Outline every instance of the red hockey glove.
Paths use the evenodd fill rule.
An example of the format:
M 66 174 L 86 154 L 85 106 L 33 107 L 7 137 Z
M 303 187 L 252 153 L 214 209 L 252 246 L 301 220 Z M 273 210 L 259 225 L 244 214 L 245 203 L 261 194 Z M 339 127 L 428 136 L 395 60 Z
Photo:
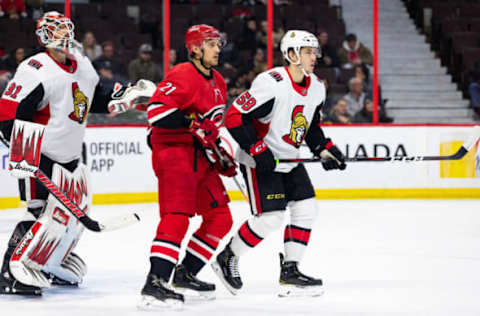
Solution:
M 215 142 L 219 135 L 218 127 L 208 118 L 201 120 L 197 114 L 191 114 L 190 116 L 191 122 L 189 127 L 189 131 L 196 137 L 205 148 L 211 148 L 209 149 L 216 147 Z
M 222 175 L 228 177 L 233 177 L 237 175 L 237 170 L 236 172 L 237 165 L 234 160 L 232 156 L 222 147 L 218 147 L 218 151 L 220 155 L 220 158 L 215 152 L 215 156 L 217 156 L 217 158 L 214 164 L 214 168 Z
M 259 140 L 258 142 L 253 145 L 250 149 L 250 155 L 254 158 L 256 165 L 256 170 L 260 172 L 269 172 L 274 170 L 276 166 L 276 161 L 271 151 L 263 140 Z

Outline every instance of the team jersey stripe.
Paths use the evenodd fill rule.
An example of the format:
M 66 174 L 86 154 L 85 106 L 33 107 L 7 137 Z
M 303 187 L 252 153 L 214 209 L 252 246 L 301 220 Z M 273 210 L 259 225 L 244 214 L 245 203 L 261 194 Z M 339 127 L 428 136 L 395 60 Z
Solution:
M 165 255 L 161 253 L 151 253 L 150 257 L 155 257 L 163 259 L 168 261 L 174 264 L 176 264 L 178 260 L 166 255 Z
M 157 254 L 161 254 L 170 258 L 170 261 L 176 261 L 178 260 L 179 252 L 170 248 L 164 246 L 156 245 L 152 245 L 151 250 L 151 255 Z
M 198 257 L 203 261 L 207 261 L 211 258 L 212 254 L 212 252 L 211 252 L 204 247 L 192 240 L 191 239 L 188 245 L 188 251 L 190 251 Z
M 306 245 L 308 243 L 310 236 L 310 229 L 301 228 L 297 226 L 290 225 L 285 227 L 284 236 L 284 242 L 290 241 L 299 242 Z
M 12 120 L 15 119 L 17 109 L 19 102 L 11 101 L 13 100 L 4 99 L 0 99 L 0 121 Z
M 148 110 L 147 115 L 148 120 L 151 125 L 152 125 L 156 122 L 166 117 L 172 113 L 178 110 L 178 109 L 175 108 L 164 111 L 160 111 L 164 109 L 158 108 L 160 109 L 152 110 L 153 111 Z
M 264 239 L 260 237 L 249 227 L 248 222 L 246 222 L 240 227 L 239 234 L 240 238 L 250 247 L 254 247 L 260 243 L 260 242 Z
M 180 244 L 177 243 L 173 241 L 164 239 L 160 239 L 156 238 L 157 239 L 154 239 L 153 243 L 156 244 L 164 243 L 169 244 L 177 248 L 180 248 Z
M 205 239 L 200 238 L 199 236 L 194 234 L 192 237 L 192 241 L 193 240 L 197 243 L 203 246 L 203 247 L 211 249 L 213 251 L 217 250 L 216 249 L 216 246 L 214 246 L 206 242 Z

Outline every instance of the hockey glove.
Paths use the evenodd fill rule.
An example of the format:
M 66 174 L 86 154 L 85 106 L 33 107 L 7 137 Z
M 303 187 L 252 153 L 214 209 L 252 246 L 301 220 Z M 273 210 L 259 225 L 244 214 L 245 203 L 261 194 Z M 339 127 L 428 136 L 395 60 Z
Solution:
M 237 170 L 236 172 L 237 165 L 234 160 L 232 156 L 222 147 L 218 147 L 218 155 L 216 151 L 215 155 L 217 159 L 214 164 L 214 168 L 222 175 L 228 177 L 233 177 L 237 175 Z
M 127 111 L 132 108 L 136 109 L 140 111 L 146 111 L 147 105 L 149 100 L 154 93 L 156 89 L 156 87 L 154 83 L 148 80 L 140 79 L 137 84 L 132 86 L 131 84 L 124 86 L 117 82 L 114 86 L 114 89 L 111 96 L 112 100 L 109 102 L 108 107 L 109 112 L 119 114 Z
M 207 118 L 202 120 L 198 115 L 193 113 L 189 116 L 191 121 L 189 127 L 189 131 L 199 140 L 203 147 L 211 149 L 216 146 L 215 142 L 219 136 L 219 132 L 217 127 L 214 122 Z
M 332 143 L 331 139 L 327 138 L 322 146 L 318 146 L 314 152 L 314 155 L 322 158 L 322 165 L 325 170 L 330 170 L 337 169 L 344 170 L 346 167 L 345 158 L 341 151 Z
M 255 169 L 259 172 L 270 172 L 274 170 L 276 166 L 276 161 L 271 151 L 263 140 L 259 140 L 258 142 L 253 145 L 250 149 L 250 155 L 254 158 L 256 165 Z

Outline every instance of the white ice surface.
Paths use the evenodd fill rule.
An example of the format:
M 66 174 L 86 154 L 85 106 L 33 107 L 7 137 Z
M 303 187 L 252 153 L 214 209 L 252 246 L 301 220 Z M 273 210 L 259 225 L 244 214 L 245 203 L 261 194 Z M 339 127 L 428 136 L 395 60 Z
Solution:
M 282 230 L 278 230 L 240 260 L 240 270 L 244 283 L 243 291 L 235 297 L 228 293 L 208 266 L 199 274 L 199 278 L 217 283 L 217 297 L 215 301 L 187 303 L 182 311 L 138 311 L 136 307 L 149 265 L 148 260 L 150 244 L 158 221 L 157 206 L 153 204 L 94 206 L 91 216 L 96 219 L 106 218 L 131 211 L 137 211 L 143 220 L 140 224 L 114 232 L 102 233 L 85 232 L 76 250 L 88 264 L 89 270 L 84 283 L 77 289 L 53 288 L 45 291 L 42 298 L 30 298 L 0 295 L 0 316 L 76 316 L 99 315 L 117 316 L 130 315 L 249 315 L 376 315 L 461 316 L 480 315 L 480 200 L 428 200 L 380 200 L 363 201 L 318 201 L 319 215 L 312 233 L 309 248 L 301 266 L 304 273 L 323 278 L 326 288 L 325 296 L 314 298 L 277 298 L 277 288 L 279 273 L 278 252 L 282 250 Z M 0 210 L 0 249 L 2 255 L 12 229 L 23 213 L 18 210 Z M 231 204 L 236 229 L 249 214 L 246 202 L 236 202 Z M 198 228 L 199 220 L 193 219 L 191 227 Z

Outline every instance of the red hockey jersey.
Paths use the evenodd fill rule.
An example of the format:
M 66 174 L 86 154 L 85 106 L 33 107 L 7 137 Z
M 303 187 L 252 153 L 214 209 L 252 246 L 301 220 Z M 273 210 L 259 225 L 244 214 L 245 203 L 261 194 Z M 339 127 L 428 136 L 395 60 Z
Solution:
M 211 76 L 206 76 L 197 69 L 194 64 L 190 62 L 186 62 L 173 67 L 168 73 L 165 79 L 158 85 L 157 89 L 149 102 L 147 113 L 149 123 L 153 128 L 151 139 L 152 143 L 177 142 L 193 142 L 192 135 L 185 126 L 178 124 L 178 120 L 193 113 L 199 114 L 205 118 L 208 118 L 220 126 L 226 102 L 226 84 L 224 78 L 216 70 L 212 70 Z

